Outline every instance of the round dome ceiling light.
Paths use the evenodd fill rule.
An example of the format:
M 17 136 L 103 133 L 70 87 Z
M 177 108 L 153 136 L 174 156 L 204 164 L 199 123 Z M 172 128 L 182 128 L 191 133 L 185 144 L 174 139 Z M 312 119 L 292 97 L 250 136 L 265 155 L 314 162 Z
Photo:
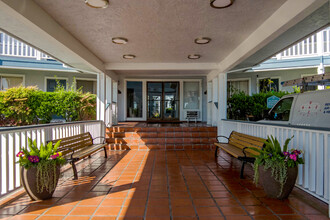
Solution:
M 112 38 L 112 42 L 116 44 L 125 44 L 129 41 L 125 38 L 119 37 L 114 37 L 116 38 Z
M 109 0 L 85 0 L 85 4 L 86 4 L 91 7 L 94 8 L 107 8 L 109 4 Z
M 202 56 L 201 55 L 197 54 L 190 54 L 192 55 L 188 55 L 188 59 L 198 59 Z
M 206 37 L 202 37 L 200 38 L 196 38 L 195 41 L 196 44 L 208 44 L 211 40 L 211 38 Z
M 123 58 L 126 59 L 132 59 L 136 58 L 136 56 L 132 54 L 127 54 L 123 55 Z
M 234 1 L 235 0 L 210 0 L 210 3 L 211 7 L 219 9 L 226 8 L 232 5 Z

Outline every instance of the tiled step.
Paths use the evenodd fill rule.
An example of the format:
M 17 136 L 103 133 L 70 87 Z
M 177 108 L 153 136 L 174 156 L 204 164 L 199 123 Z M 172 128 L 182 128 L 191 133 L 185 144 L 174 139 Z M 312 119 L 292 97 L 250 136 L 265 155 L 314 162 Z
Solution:
M 106 132 L 107 142 L 109 145 L 109 149 L 114 150 L 139 149 L 162 149 L 166 150 L 171 149 L 210 149 L 213 145 L 216 140 L 217 132 L 217 127 L 208 127 L 203 127 L 115 127 L 107 128 L 107 134 Z

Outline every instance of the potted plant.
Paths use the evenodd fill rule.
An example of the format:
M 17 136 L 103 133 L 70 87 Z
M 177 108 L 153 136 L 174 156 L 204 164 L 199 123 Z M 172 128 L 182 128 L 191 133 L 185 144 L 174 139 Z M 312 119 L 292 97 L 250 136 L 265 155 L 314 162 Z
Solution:
M 265 146 L 261 149 L 252 148 L 260 153 L 260 154 L 256 156 L 256 159 L 254 163 L 254 182 L 258 185 L 259 179 L 268 197 L 280 199 L 286 199 L 291 192 L 295 184 L 298 172 L 298 165 L 304 163 L 302 156 L 302 151 L 295 149 L 288 150 L 288 145 L 293 137 L 286 139 L 285 143 L 282 149 L 277 139 L 272 136 L 265 141 Z
M 60 166 L 65 163 L 65 159 L 62 157 L 62 153 L 56 151 L 60 144 L 59 140 L 54 146 L 51 141 L 47 145 L 41 144 L 39 149 L 35 140 L 28 139 L 28 148 L 22 148 L 20 152 L 18 152 L 16 156 L 19 157 L 18 163 L 20 164 L 21 168 L 21 181 L 27 193 L 32 200 L 43 200 L 51 198 L 54 192 L 58 182 L 60 174 Z

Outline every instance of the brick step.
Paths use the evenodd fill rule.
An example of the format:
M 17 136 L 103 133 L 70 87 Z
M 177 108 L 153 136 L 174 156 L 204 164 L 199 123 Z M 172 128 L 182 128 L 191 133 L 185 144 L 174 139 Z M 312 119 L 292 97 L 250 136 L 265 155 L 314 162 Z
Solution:
M 210 144 L 215 142 L 216 141 L 215 137 L 205 138 L 181 138 L 176 137 L 172 138 L 124 138 L 108 138 L 106 139 L 107 143 L 122 144 L 131 144 L 135 145 L 142 144 L 160 144 L 158 143 L 167 144 Z
M 107 138 L 175 138 L 209 138 L 213 137 L 212 138 L 217 136 L 217 132 L 211 131 L 212 132 L 204 131 L 196 131 L 192 132 L 107 132 L 106 135 Z
M 172 127 L 115 127 L 117 126 L 114 127 L 106 128 L 106 131 L 109 132 L 204 132 L 202 131 L 209 132 L 217 132 L 217 127 Z
M 137 145 L 117 144 L 108 144 L 108 149 L 111 150 L 188 150 L 199 149 L 197 150 L 203 149 L 207 150 L 212 149 L 214 148 L 213 144 L 143 144 Z

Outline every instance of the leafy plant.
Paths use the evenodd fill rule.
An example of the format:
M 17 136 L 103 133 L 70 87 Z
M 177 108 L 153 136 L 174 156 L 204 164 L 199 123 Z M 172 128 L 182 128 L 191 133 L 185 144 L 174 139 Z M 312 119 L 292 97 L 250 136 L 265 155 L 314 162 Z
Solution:
M 56 186 L 56 178 L 57 180 L 56 171 L 56 167 L 65 163 L 65 159 L 62 157 L 62 153 L 57 151 L 60 144 L 59 140 L 54 146 L 52 142 L 50 142 L 45 146 L 42 142 L 39 150 L 36 140 L 32 141 L 29 137 L 28 142 L 28 147 L 22 147 L 21 151 L 17 153 L 16 157 L 19 157 L 18 163 L 23 167 L 27 169 L 33 167 L 37 167 L 37 191 L 41 193 L 44 189 L 49 192 L 53 191 Z
M 301 158 L 303 152 L 299 150 L 295 149 L 288 150 L 288 143 L 292 140 L 293 136 L 290 138 L 286 139 L 285 143 L 282 149 L 277 139 L 272 136 L 268 137 L 268 138 L 265 142 L 265 146 L 261 150 L 258 148 L 250 148 L 258 152 L 259 152 L 254 163 L 254 180 L 255 184 L 258 184 L 259 178 L 259 166 L 263 166 L 265 170 L 271 169 L 271 173 L 275 180 L 280 183 L 280 194 L 282 193 L 284 184 L 286 183 L 287 177 L 287 169 L 289 168 L 298 166 L 298 164 L 303 164 L 304 162 L 302 156 Z

